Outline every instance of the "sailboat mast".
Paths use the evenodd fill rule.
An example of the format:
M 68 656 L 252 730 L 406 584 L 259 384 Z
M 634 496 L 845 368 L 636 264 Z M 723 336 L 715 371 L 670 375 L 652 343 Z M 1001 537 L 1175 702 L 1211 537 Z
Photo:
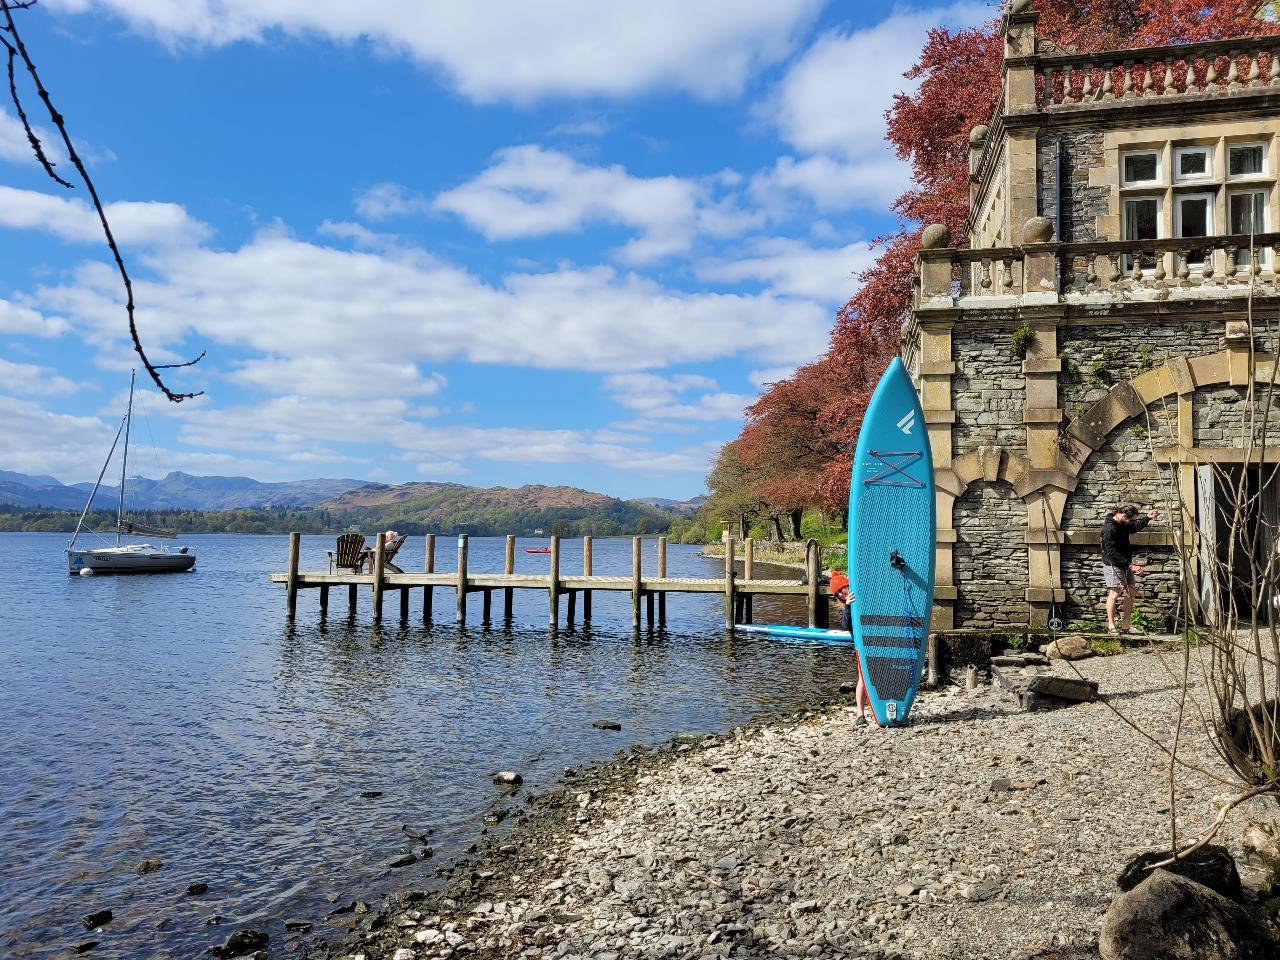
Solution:
M 126 475 L 129 438 L 131 423 L 132 406 L 136 373 L 136 369 L 131 371 L 130 393 L 125 421 L 124 447 L 122 453 L 122 465 L 119 492 L 116 539 L 116 546 L 121 546 L 121 528 L 123 523 L 125 499 L 125 479 Z

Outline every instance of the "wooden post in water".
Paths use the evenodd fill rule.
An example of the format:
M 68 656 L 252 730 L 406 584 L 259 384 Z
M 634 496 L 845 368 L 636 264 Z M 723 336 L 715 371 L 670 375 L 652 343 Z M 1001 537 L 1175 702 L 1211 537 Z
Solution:
M 406 587 L 399 587 L 399 607 L 400 621 L 407 624 L 409 616 L 409 589 Z
M 504 573 L 511 576 L 514 572 L 516 539 L 515 535 L 508 535 L 506 539 L 505 550 Z M 504 589 L 504 619 L 509 622 L 512 618 L 513 612 L 513 600 L 514 590 L 510 586 Z
M 583 576 L 592 576 L 592 536 L 583 536 Z M 584 626 L 591 622 L 592 591 L 588 589 L 583 591 L 583 616 L 582 621 Z
M 736 595 L 735 572 L 735 539 L 730 535 L 725 538 L 725 607 L 726 629 L 732 632 L 735 626 L 735 605 Z
M 291 532 L 289 536 L 288 561 L 288 577 L 286 584 L 287 614 L 291 619 L 296 613 L 297 587 L 300 550 L 300 532 Z
M 468 538 L 466 534 L 458 536 L 457 553 L 456 590 L 456 623 L 465 625 L 466 617 L 466 588 L 467 570 Z
M 667 576 L 667 545 L 668 541 L 666 536 L 660 536 L 658 540 L 658 577 L 664 580 Z M 666 627 L 666 591 L 664 590 L 658 593 L 658 623 L 660 630 Z
M 754 539 L 748 536 L 744 541 L 744 571 L 743 576 L 744 580 L 750 581 L 754 579 Z M 753 593 L 747 592 L 743 594 L 741 622 L 749 624 L 753 622 Z
M 427 534 L 424 559 L 424 573 L 433 573 L 435 564 L 435 534 Z M 423 587 L 423 622 L 429 625 L 432 621 L 433 587 L 428 585 Z
M 570 629 L 574 626 L 576 611 L 577 590 L 571 589 L 567 591 L 567 603 L 566 624 Z
M 379 532 L 376 537 L 374 559 L 373 582 L 373 612 L 374 622 L 381 622 L 383 610 L 383 594 L 384 590 L 383 579 L 385 568 L 385 532 Z
M 632 548 L 632 627 L 638 631 L 641 625 L 641 600 L 642 588 L 641 584 L 642 548 L 641 537 L 633 537 Z
M 559 628 L 559 608 L 558 603 L 560 587 L 560 537 L 553 534 L 550 539 L 550 550 L 549 603 L 549 626 L 554 630 Z
M 329 585 L 325 584 L 320 586 L 320 615 L 322 620 L 327 618 L 329 598 Z
M 492 593 L 492 589 L 484 588 L 482 595 L 482 622 L 483 626 L 488 627 L 491 621 Z
M 806 598 L 807 602 L 808 624 L 812 629 L 818 625 L 819 577 L 820 550 L 816 539 L 809 539 L 806 545 L 806 569 L 807 587 Z
M 357 589 L 357 585 L 353 583 L 348 586 L 349 617 L 354 617 L 357 612 L 357 600 L 358 596 Z

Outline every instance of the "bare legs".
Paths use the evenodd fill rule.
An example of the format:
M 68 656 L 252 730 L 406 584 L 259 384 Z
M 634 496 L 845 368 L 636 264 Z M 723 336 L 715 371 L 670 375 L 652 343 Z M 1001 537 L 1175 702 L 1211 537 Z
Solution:
M 1123 587 L 1109 587 L 1106 603 L 1108 631 L 1125 633 L 1129 631 L 1132 620 L 1131 618 L 1136 598 L 1136 585 L 1130 584 Z M 1120 625 L 1116 623 L 1117 604 L 1121 609 Z

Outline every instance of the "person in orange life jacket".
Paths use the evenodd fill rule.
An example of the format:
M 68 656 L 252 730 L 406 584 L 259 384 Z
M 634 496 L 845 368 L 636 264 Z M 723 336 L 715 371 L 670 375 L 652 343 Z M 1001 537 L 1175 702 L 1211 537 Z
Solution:
M 854 599 L 850 593 L 848 577 L 838 571 L 833 571 L 830 576 L 830 590 L 840 606 L 840 628 L 853 635 L 853 605 Z M 868 710 L 869 700 L 861 672 L 859 659 L 855 649 L 854 656 L 854 665 L 858 675 L 856 695 L 857 714 L 860 719 L 878 726 L 874 713 Z
M 1143 572 L 1142 568 L 1132 563 L 1134 550 L 1130 542 L 1131 535 L 1145 529 L 1160 513 L 1154 508 L 1147 511 L 1145 517 L 1140 517 L 1138 508 L 1131 504 L 1113 507 L 1102 526 L 1101 541 L 1104 582 L 1108 590 L 1106 604 L 1109 634 L 1128 633 L 1136 594 L 1136 575 Z M 1120 626 L 1116 622 L 1117 605 L 1122 596 Z

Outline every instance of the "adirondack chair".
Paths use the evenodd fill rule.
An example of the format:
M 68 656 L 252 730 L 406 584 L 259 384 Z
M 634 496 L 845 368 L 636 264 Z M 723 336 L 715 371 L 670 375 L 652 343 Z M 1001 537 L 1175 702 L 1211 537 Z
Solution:
M 392 562 L 393 559 L 407 539 L 407 534 L 403 534 L 385 543 L 384 548 L 384 567 L 395 573 L 403 573 L 403 570 Z
M 334 573 L 336 569 L 347 569 L 358 573 L 362 570 L 367 554 L 364 535 L 357 533 L 346 533 L 337 537 L 335 550 L 326 551 L 329 561 L 330 573 Z

